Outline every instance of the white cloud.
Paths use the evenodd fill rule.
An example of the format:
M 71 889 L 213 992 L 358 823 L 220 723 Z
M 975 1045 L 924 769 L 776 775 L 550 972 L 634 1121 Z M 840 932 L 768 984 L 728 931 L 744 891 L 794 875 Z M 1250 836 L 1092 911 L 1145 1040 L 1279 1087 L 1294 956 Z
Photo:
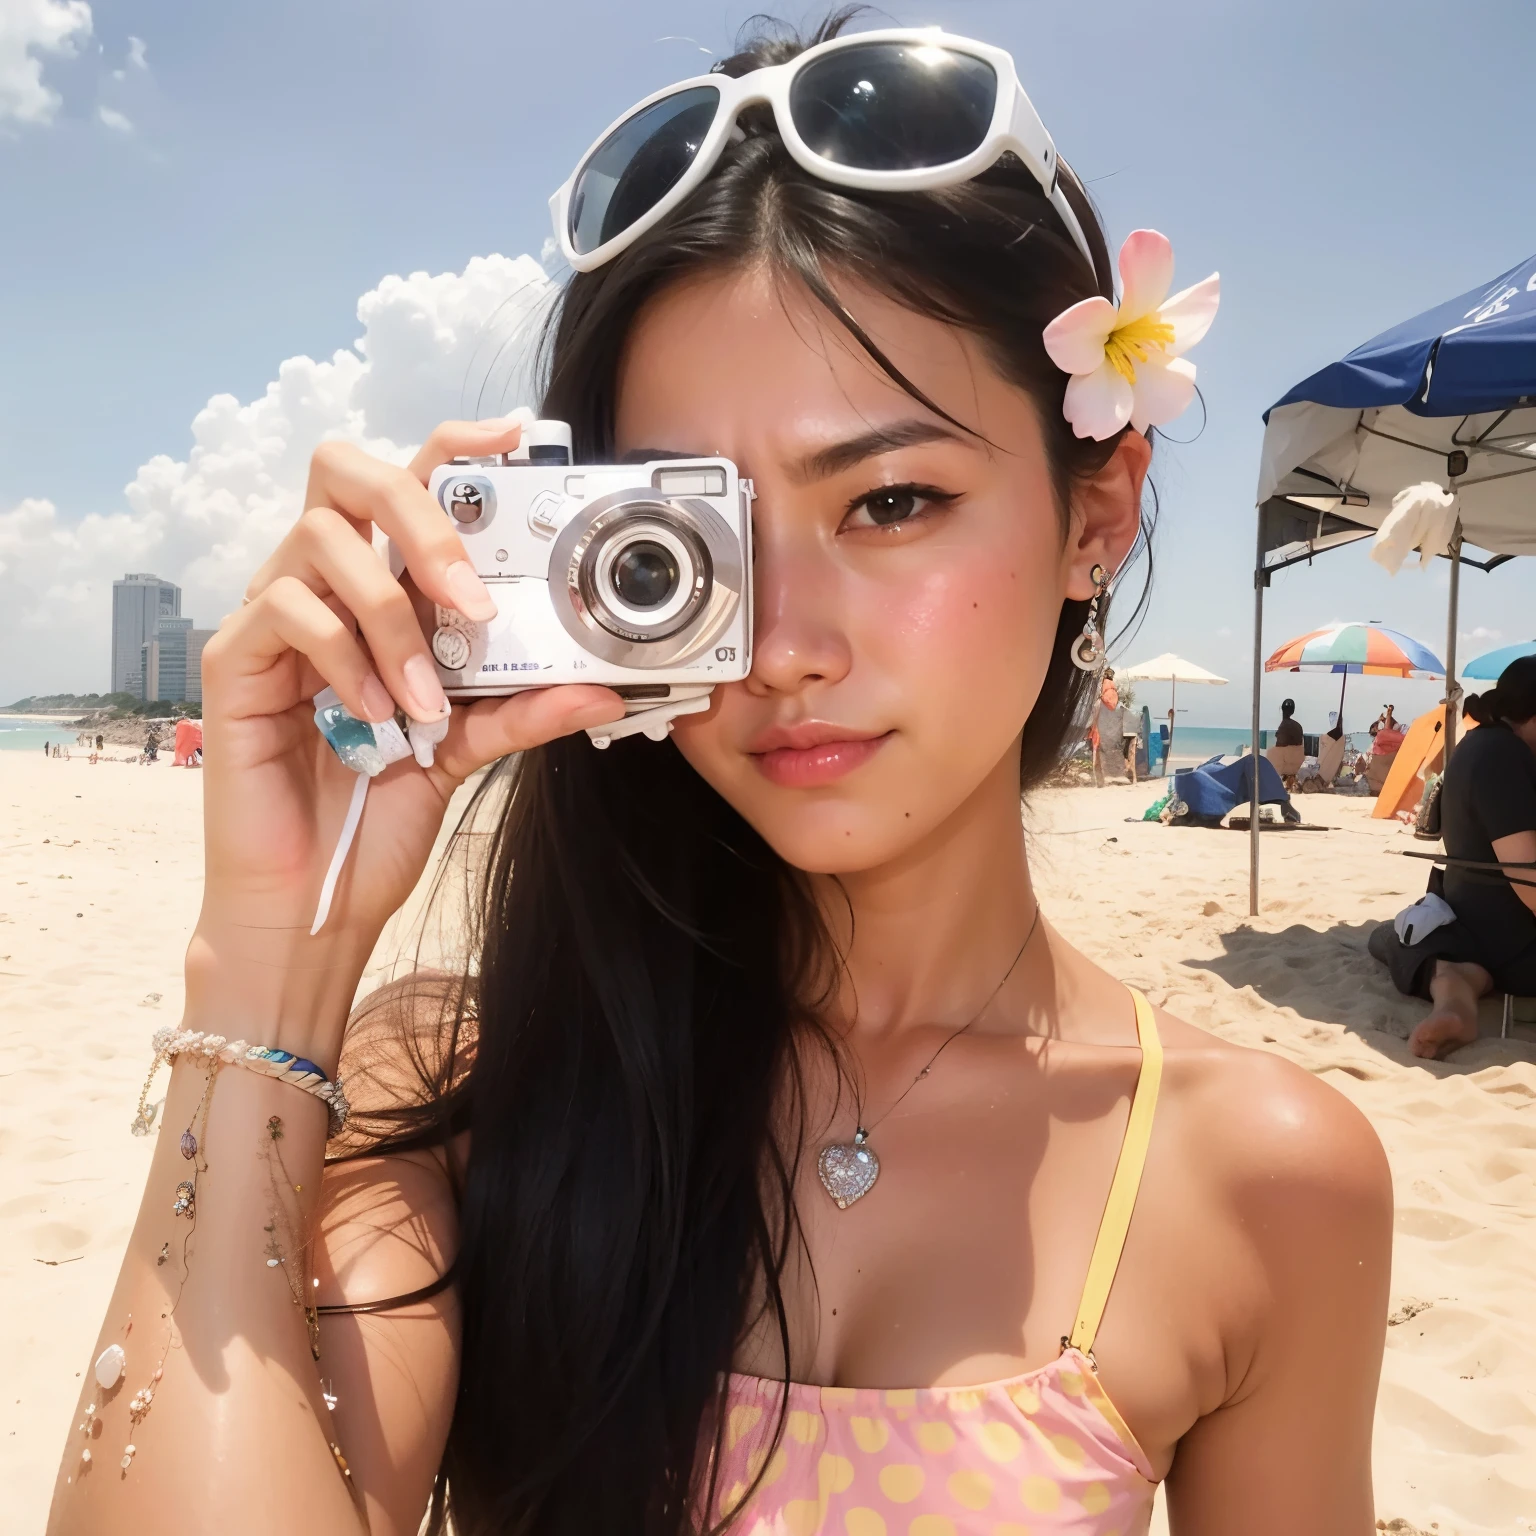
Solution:
M 59 94 L 42 82 L 43 55 L 73 56 L 92 30 L 92 12 L 85 0 L 0 0 L 0 124 L 11 122 L 36 125 L 51 122 L 61 102 Z
M 1490 644 L 1502 638 L 1503 631 L 1485 626 L 1479 626 L 1469 631 L 1459 632 L 1458 641 L 1475 644 Z
M 147 45 L 143 39 L 130 35 L 128 41 L 129 45 L 127 58 L 129 66 L 141 70 L 147 70 Z
M 183 613 L 210 628 L 237 603 L 250 576 L 299 512 L 309 457 L 320 440 L 339 437 L 401 462 L 441 418 L 497 415 L 532 398 L 531 353 L 536 334 L 556 289 L 530 256 L 472 259 L 461 274 L 387 276 L 357 304 L 363 333 L 354 345 L 320 361 L 302 355 L 283 361 L 262 396 L 244 404 L 228 393 L 214 396 L 192 421 L 193 446 L 185 461 L 160 453 L 143 464 L 125 491 L 126 508 L 72 518 L 45 499 L 29 498 L 0 515 L 0 703 L 31 693 L 98 690 L 108 686 L 111 582 L 128 571 L 153 571 L 183 586 Z
M 99 120 L 107 127 L 115 132 L 126 134 L 132 133 L 133 125 L 130 119 L 123 113 L 113 108 L 103 105 L 98 108 Z

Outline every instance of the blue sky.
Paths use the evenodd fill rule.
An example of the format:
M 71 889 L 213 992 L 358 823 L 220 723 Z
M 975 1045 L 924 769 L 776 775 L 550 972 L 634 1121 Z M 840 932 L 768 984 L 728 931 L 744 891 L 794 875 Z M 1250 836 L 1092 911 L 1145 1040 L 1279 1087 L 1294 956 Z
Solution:
M 239 417 L 241 441 L 288 432 L 261 517 L 242 511 L 239 466 L 219 423 L 285 379 L 291 392 L 353 388 L 322 361 L 392 324 L 388 399 L 350 417 L 358 434 L 402 446 L 429 410 L 473 408 L 487 355 L 464 337 L 415 397 L 409 358 L 424 315 L 473 315 L 456 287 L 379 288 L 387 274 L 462 274 L 473 256 L 539 254 L 547 229 L 546 197 L 593 135 L 631 101 L 724 50 L 750 5 L 579 0 L 541 8 L 464 0 L 268 0 L 242 7 L 131 0 L 92 9 L 74 0 L 0 0 L 0 675 L 0 700 L 36 689 L 105 687 L 106 580 L 139 562 L 188 584 L 189 612 L 212 623 L 243 553 L 224 544 L 223 564 L 195 547 L 210 478 L 193 453 L 193 422 L 214 395 L 235 397 L 198 435 L 253 542 L 283 516 L 308 417 L 271 395 L 264 415 Z M 1156 472 L 1163 509 L 1152 611 L 1125 660 L 1172 648 L 1234 680 L 1188 700 L 1192 723 L 1237 723 L 1247 718 L 1253 498 L 1263 408 L 1299 378 L 1379 330 L 1496 274 L 1536 249 L 1536 207 L 1520 165 L 1536 63 L 1536 15 L 1521 1 L 1294 3 L 1033 4 L 951 0 L 887 11 L 897 22 L 936 22 L 1007 46 L 1061 151 L 1089 181 L 1116 243 L 1134 226 L 1154 225 L 1174 241 L 1180 285 L 1221 269 L 1224 309 L 1196 356 L 1210 421 L 1195 443 L 1166 449 Z M 1445 569 L 1387 577 L 1357 548 L 1279 577 L 1267 600 L 1266 645 L 1336 618 L 1379 618 L 1444 649 Z M 1536 634 L 1536 560 L 1464 580 L 1462 642 L 1476 649 Z M 1310 725 L 1336 696 L 1334 680 L 1284 677 L 1265 682 L 1266 715 L 1290 692 Z M 1433 701 L 1434 686 L 1370 680 L 1364 693 L 1414 711 Z M 3 39 L 41 17 L 52 30 L 26 55 Z M 338 422 L 353 405 L 348 396 L 312 419 Z M 357 315 L 361 295 L 377 295 L 368 327 Z M 495 281 L 533 281 L 505 263 Z

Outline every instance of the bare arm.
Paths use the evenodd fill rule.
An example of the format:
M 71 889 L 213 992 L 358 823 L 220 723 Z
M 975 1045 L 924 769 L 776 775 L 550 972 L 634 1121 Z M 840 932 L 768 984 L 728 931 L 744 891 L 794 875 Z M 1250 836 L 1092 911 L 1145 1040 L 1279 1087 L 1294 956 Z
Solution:
M 1495 859 L 1503 864 L 1528 866 L 1521 868 L 1508 868 L 1504 872 L 1511 877 L 1511 888 L 1528 909 L 1536 914 L 1536 870 L 1529 866 L 1536 863 L 1536 830 L 1518 832 L 1493 840 L 1491 846 Z
M 1385 1155 L 1369 1124 L 1343 1097 L 1298 1069 L 1274 1060 L 1264 1064 L 1265 1091 L 1244 1101 L 1263 1105 L 1260 1118 L 1226 1125 L 1230 1172 L 1223 1177 L 1234 1218 L 1241 1226 L 1266 1282 L 1251 1324 L 1227 1342 L 1228 1396 L 1181 1439 L 1167 1483 L 1171 1530 L 1178 1536 L 1295 1536 L 1369 1536 L 1374 1524 L 1370 1467 L 1371 1434 L 1385 1328 L 1390 1266 L 1392 1195 Z M 1212 1114 L 1232 1120 L 1232 1109 L 1211 1105 Z
M 96 1348 L 121 1347 L 126 1370 L 103 1390 L 87 1369 L 64 1449 L 49 1525 L 51 1536 L 112 1536 L 131 1531 L 228 1536 L 344 1536 L 366 1529 L 361 1473 L 344 1473 L 352 1434 L 381 1531 L 413 1531 L 448 1420 L 456 1325 L 447 1299 L 428 1318 L 328 1325 L 315 1359 L 304 1303 L 318 1280 L 392 1285 L 391 1272 L 437 1264 L 452 1236 L 424 1184 L 431 1170 L 400 1164 L 339 1180 L 324 1245 L 313 1241 L 327 1127 L 325 1106 L 303 1091 L 232 1065 L 210 1074 L 185 1057 L 173 1069 L 145 1196 Z M 203 778 L 206 873 L 203 907 L 188 955 L 186 1027 L 292 1051 L 334 1073 L 352 997 L 378 934 L 421 876 L 452 792 L 486 762 L 622 713 L 622 702 L 603 688 L 553 688 L 456 709 L 431 769 L 400 761 L 376 779 L 326 927 L 308 936 L 319 887 L 355 783 L 314 729 L 310 697 L 328 683 L 359 718 L 383 720 L 399 701 L 415 719 L 441 719 L 444 700 L 410 600 L 370 547 L 374 525 L 392 534 L 422 592 L 466 611 L 491 599 L 464 593 L 463 545 L 424 487 L 431 468 L 451 457 L 514 447 L 516 426 L 458 423 L 439 429 L 407 472 L 335 443 L 316 453 L 304 514 L 204 653 L 206 763 Z M 362 1358 L 334 1417 L 321 1391 L 327 1374 Z M 181 1182 L 196 1186 L 192 1212 L 174 1210 Z M 368 1227 L 397 1226 L 399 1239 L 368 1239 Z M 178 1143 L 190 1127 L 199 1145 L 187 1160 Z M 375 1254 L 380 1272 L 368 1275 L 362 1249 Z M 414 1419 L 390 1406 L 411 1399 Z

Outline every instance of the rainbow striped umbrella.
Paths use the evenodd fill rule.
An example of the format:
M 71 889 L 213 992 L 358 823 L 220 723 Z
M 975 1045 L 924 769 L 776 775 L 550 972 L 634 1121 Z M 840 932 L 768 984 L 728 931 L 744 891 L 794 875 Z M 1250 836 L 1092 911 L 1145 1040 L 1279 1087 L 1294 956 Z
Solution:
M 1336 624 L 1294 638 L 1277 649 L 1265 663 L 1265 671 L 1342 673 L 1339 718 L 1342 723 L 1344 695 L 1348 674 L 1358 674 L 1426 678 L 1444 677 L 1444 663 L 1422 643 L 1409 636 L 1376 624 L 1356 622 Z
M 1267 659 L 1265 671 L 1296 671 L 1438 678 L 1444 676 L 1443 662 L 1427 647 L 1409 635 L 1374 624 L 1357 622 L 1337 624 L 1302 635 L 1285 643 Z

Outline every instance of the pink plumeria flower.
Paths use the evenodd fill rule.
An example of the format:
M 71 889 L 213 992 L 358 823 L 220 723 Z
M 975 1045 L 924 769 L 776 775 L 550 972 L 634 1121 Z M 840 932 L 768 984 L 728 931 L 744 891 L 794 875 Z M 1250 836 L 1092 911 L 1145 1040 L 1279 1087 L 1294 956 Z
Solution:
M 1133 230 L 1121 247 L 1118 260 L 1122 293 L 1118 305 L 1099 295 L 1072 305 L 1046 327 L 1042 337 L 1049 357 L 1070 376 L 1063 409 L 1077 436 L 1104 440 L 1117 434 L 1128 422 L 1139 431 L 1171 421 L 1185 410 L 1194 396 L 1196 369 L 1183 356 L 1209 329 L 1219 306 L 1219 273 L 1167 298 L 1174 270 L 1170 241 L 1156 230 Z

